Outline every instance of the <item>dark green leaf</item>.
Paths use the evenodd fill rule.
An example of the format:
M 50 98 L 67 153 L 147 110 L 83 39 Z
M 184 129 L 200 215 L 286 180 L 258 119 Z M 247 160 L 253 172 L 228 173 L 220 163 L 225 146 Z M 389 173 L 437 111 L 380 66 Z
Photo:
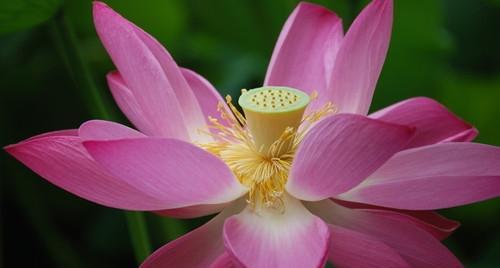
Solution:
M 0 34 L 4 34 L 29 28 L 37 25 L 50 19 L 60 7 L 62 2 L 61 0 L 15 0 L 13 1 L 3 0 L 0 4 Z

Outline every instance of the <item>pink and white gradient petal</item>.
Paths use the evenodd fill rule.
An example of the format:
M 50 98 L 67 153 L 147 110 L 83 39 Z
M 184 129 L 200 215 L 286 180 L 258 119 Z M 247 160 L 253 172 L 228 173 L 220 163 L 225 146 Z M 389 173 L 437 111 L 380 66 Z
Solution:
M 189 143 L 173 139 L 157 138 L 138 138 L 107 141 L 87 141 L 83 143 L 87 150 L 98 163 L 110 173 L 152 196 L 160 198 L 164 205 L 163 209 L 173 209 L 182 207 L 206 204 L 221 204 L 234 200 L 244 194 L 248 190 L 238 182 L 229 169 L 222 161 L 213 155 Z
M 472 143 L 443 143 L 403 151 L 397 154 L 361 184 L 347 192 L 337 197 L 345 200 L 401 209 L 418 210 L 431 210 L 452 207 L 476 202 L 500 196 L 500 148 L 487 145 Z
M 123 79 L 133 96 L 142 112 L 142 115 L 146 117 L 151 124 L 156 136 L 168 137 L 189 140 L 190 138 L 180 104 L 163 69 L 161 64 L 137 33 L 135 26 L 121 16 L 106 5 L 100 2 L 94 2 L 93 11 L 94 23 L 98 34 L 102 42 L 112 59 Z
M 161 200 L 135 188 L 124 181 L 112 176 L 101 168 L 88 153 L 82 144 L 82 140 L 79 136 L 74 136 L 74 130 L 67 136 L 67 132 L 54 132 L 37 136 L 16 144 L 5 147 L 5 150 L 33 171 L 50 182 L 65 190 L 85 199 L 102 205 L 120 209 L 135 210 L 159 210 L 165 208 Z
M 393 155 L 407 145 L 413 135 L 415 129 L 408 127 L 384 122 L 359 115 L 341 114 L 328 117 L 317 123 L 306 135 L 300 145 L 293 162 L 286 188 L 289 193 L 302 200 L 315 201 L 335 196 L 348 190 L 360 183 Z
M 388 49 L 392 26 L 393 12 L 393 0 L 375 0 L 368 4 L 353 22 L 345 36 L 336 58 L 327 94 L 327 98 L 338 107 L 339 111 L 343 113 L 353 113 L 365 115 L 368 113 L 372 98 L 385 58 Z
M 406 148 L 418 147 L 443 142 L 468 142 L 472 140 L 477 136 L 478 132 L 474 127 L 461 119 L 449 111 L 442 105 L 436 101 L 425 97 L 415 97 L 395 104 L 371 114 L 369 117 L 393 123 L 412 126 L 416 127 L 416 133 L 410 144 Z
M 327 102 L 321 98 L 326 97 L 324 93 L 327 89 L 329 80 L 337 52 L 340 47 L 343 36 L 342 21 L 337 15 L 325 8 L 311 3 L 301 2 L 295 9 L 286 22 L 275 46 L 271 60 L 269 64 L 265 80 L 264 85 L 269 86 L 289 86 L 303 91 L 309 94 L 316 90 L 319 94 L 319 100 L 315 102 Z
M 373 237 L 368 235 L 335 225 L 329 225 L 331 235 L 331 239 L 329 249 L 329 261 L 337 267 L 342 268 L 372 268 L 376 267 L 399 268 L 411 268 L 395 250 Z
M 188 268 L 203 268 L 210 267 L 221 255 L 225 253 L 224 245 L 222 235 L 224 221 L 230 216 L 241 211 L 243 202 L 236 201 L 233 206 L 226 209 L 207 223 L 200 227 L 165 245 L 158 249 L 143 262 L 140 267 L 145 268 L 169 267 Z
M 399 215 L 390 211 L 385 211 L 370 209 L 350 209 L 339 205 L 330 200 L 325 200 L 318 202 L 312 202 L 307 204 L 307 208 L 327 222 L 334 225 L 339 226 L 368 235 L 384 243 L 398 252 L 403 259 L 412 267 L 431 267 L 435 268 L 444 267 L 457 268 L 463 266 L 455 256 L 436 238 L 425 230 L 416 225 L 406 217 L 399 217 Z
M 237 260 L 239 264 L 245 267 L 276 268 L 323 267 L 326 261 L 330 236 L 328 226 L 320 219 L 312 214 L 302 205 L 300 201 L 293 198 L 287 197 L 284 201 L 286 209 L 281 214 L 279 211 L 263 209 L 255 212 L 251 208 L 247 208 L 242 212 L 227 219 L 224 225 L 224 239 L 226 250 Z

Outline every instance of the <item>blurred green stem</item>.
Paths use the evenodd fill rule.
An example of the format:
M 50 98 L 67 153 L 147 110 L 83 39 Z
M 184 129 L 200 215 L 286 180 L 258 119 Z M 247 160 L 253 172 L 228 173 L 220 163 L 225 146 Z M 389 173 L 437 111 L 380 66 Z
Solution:
M 144 216 L 141 212 L 124 212 L 127 219 L 129 231 L 134 249 L 136 259 L 140 264 L 151 252 L 151 245 L 149 237 L 147 232 L 147 228 Z
M 165 217 L 161 217 L 161 219 L 165 237 L 167 241 L 172 241 L 189 231 L 184 224 L 177 219 Z
M 89 68 L 82 55 L 78 45 L 78 41 L 71 22 L 64 13 L 64 8 L 50 21 L 50 31 L 53 37 L 55 43 L 64 61 L 66 66 L 74 81 L 76 86 L 80 91 L 85 100 L 88 109 L 94 117 L 110 120 L 114 118 L 107 109 L 104 101 L 89 70 Z M 144 216 L 141 212 L 125 212 L 127 222 L 137 262 L 140 263 L 150 254 L 151 248 Z
M 111 119 L 111 114 L 107 109 L 88 67 L 82 56 L 72 24 L 62 10 L 50 22 L 51 33 L 62 58 L 76 86 L 80 91 L 81 95 L 84 99 L 87 106 L 87 110 L 95 117 L 105 119 Z

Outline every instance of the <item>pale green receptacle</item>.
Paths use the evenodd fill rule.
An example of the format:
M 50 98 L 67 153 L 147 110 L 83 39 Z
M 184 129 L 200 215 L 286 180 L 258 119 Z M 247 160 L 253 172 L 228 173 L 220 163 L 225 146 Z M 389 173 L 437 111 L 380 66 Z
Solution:
M 299 90 L 287 87 L 274 87 L 270 86 L 253 89 L 243 92 L 239 99 L 238 103 L 243 109 L 247 122 L 248 127 L 254 138 L 256 145 L 260 148 L 268 149 L 271 144 L 278 139 L 287 127 L 297 128 L 300 124 L 303 114 L 310 100 L 309 96 L 305 93 Z

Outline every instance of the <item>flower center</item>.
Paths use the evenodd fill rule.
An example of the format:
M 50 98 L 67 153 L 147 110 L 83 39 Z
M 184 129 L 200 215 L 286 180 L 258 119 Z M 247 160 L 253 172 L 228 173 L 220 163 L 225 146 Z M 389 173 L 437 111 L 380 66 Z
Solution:
M 223 123 L 209 116 L 211 133 L 216 142 L 200 145 L 220 158 L 229 166 L 229 167 L 241 183 L 249 188 L 247 201 L 254 208 L 264 207 L 269 208 L 284 209 L 283 198 L 284 190 L 295 152 L 301 140 L 311 125 L 322 117 L 334 111 L 332 104 L 328 103 L 319 110 L 303 116 L 305 110 L 311 98 L 303 92 L 295 89 L 284 87 L 262 87 L 257 89 L 243 90 L 238 102 L 243 109 L 245 117 L 240 113 L 232 103 L 231 97 L 227 95 L 226 100 L 231 112 L 227 108 L 222 102 L 218 107 Z

